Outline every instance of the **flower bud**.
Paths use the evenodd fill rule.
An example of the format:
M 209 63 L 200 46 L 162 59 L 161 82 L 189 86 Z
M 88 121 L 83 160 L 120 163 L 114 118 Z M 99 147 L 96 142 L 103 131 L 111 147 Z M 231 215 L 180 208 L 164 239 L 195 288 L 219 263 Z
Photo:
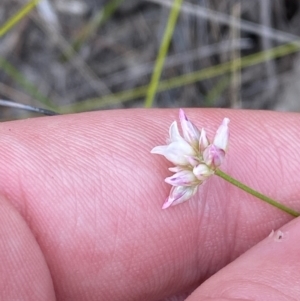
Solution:
M 193 172 L 195 176 L 196 176 L 198 180 L 203 181 L 207 179 L 207 178 L 213 174 L 213 171 L 205 164 L 199 164 L 198 166 L 194 167 Z
M 221 149 L 217 147 L 213 144 L 211 144 L 205 149 L 203 153 L 203 157 L 205 164 L 209 166 L 210 168 L 215 169 L 221 165 L 225 157 L 225 152 Z

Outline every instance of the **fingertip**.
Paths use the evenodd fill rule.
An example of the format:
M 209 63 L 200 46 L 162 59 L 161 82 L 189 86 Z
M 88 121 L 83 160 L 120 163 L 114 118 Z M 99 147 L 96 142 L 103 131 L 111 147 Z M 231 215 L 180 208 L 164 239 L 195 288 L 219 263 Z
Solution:
M 262 241 L 241 256 L 236 260 L 221 270 L 201 285 L 186 301 L 213 300 L 261 300 L 265 301 L 282 300 L 287 298 L 291 300 L 297 300 L 299 295 L 300 285 L 299 286 L 300 270 L 299 256 L 300 250 L 300 219 L 297 218 L 280 229 L 273 231 Z M 209 298 L 203 298 L 200 296 L 209 296 Z

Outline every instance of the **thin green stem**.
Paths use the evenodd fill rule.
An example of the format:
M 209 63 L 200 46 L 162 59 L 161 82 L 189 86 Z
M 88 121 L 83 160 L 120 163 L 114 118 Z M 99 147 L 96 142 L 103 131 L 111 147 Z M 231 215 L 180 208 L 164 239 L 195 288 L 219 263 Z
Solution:
M 100 98 L 93 98 L 71 105 L 67 105 L 61 108 L 61 113 L 69 113 L 86 111 L 112 104 L 117 104 L 139 98 L 144 97 L 147 93 L 148 86 L 141 86 L 131 90 L 128 90 L 113 94 L 106 95 Z M 157 92 L 162 92 L 171 89 L 182 87 L 182 86 L 192 84 L 198 81 L 201 81 L 229 73 L 233 62 L 226 62 L 218 65 L 196 71 L 192 73 L 182 75 L 165 80 L 159 80 L 157 88 Z M 299 46 L 289 43 L 290 44 L 281 45 L 268 50 L 268 56 L 273 58 L 273 59 L 282 57 L 299 51 Z M 242 68 L 250 67 L 265 61 L 265 51 L 263 51 L 258 53 L 252 54 L 239 59 Z
M 1 37 L 5 34 L 15 25 L 25 17 L 31 10 L 35 8 L 35 6 L 41 1 L 39 0 L 33 0 L 23 6 L 20 11 L 19 11 L 8 20 L 5 24 L 0 27 L 0 37 Z
M 300 216 L 300 213 L 270 198 L 251 188 L 242 183 L 220 170 L 216 170 L 214 175 L 216 175 L 227 181 L 237 187 L 254 196 L 281 210 L 295 217 L 296 217 Z
M 157 58 L 155 64 L 154 70 L 152 76 L 147 93 L 145 103 L 145 107 L 148 108 L 152 107 L 153 102 L 157 89 L 164 63 L 169 47 L 173 33 L 181 6 L 183 0 L 174 0 L 173 6 L 169 16 L 167 24 Z

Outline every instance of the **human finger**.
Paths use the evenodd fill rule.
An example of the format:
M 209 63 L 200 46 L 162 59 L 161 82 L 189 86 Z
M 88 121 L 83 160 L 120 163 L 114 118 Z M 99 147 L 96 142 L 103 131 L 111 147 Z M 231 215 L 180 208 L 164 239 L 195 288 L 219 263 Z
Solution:
M 299 300 L 300 286 L 299 282 L 300 272 L 299 254 L 300 250 L 300 220 L 296 219 L 278 230 L 274 231 L 265 239 L 213 276 L 198 288 L 186 301 L 196 301 L 220 300 L 220 298 L 226 298 L 226 300 L 255 300 L 259 301 L 288 300 Z
M 55 296 L 54 289 L 50 273 L 43 255 L 32 233 L 24 220 L 19 213 L 5 198 L 1 197 L 0 200 L 0 285 L 0 300 L 27 300 L 29 301 L 40 300 L 55 301 Z
M 58 300 L 97 300 L 101 295 L 108 300 L 156 300 L 174 293 L 191 289 L 256 243 L 273 228 L 278 227 L 290 219 L 288 215 L 266 205 L 216 177 L 210 179 L 200 187 L 198 194 L 190 202 L 162 211 L 161 206 L 171 187 L 162 181 L 168 175 L 166 159 L 149 154 L 151 148 L 164 142 L 169 125 L 178 113 L 173 110 L 136 110 L 93 113 L 37 119 L 0 124 L 1 149 L 0 192 L 7 195 L 27 221 L 35 234 L 46 259 L 52 275 Z M 211 137 L 223 116 L 231 118 L 231 133 L 230 150 L 222 169 L 257 189 L 289 204 L 297 209 L 299 179 L 289 176 L 297 171 L 300 163 L 286 154 L 296 154 L 299 146 L 294 142 L 299 124 L 298 115 L 261 112 L 210 110 L 187 110 L 188 116 L 200 127 L 204 126 Z

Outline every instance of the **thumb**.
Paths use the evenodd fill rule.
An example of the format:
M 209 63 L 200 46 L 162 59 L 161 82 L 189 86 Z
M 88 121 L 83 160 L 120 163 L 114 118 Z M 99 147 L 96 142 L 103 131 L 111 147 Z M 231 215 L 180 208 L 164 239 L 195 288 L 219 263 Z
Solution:
M 51 277 L 46 261 L 38 244 L 36 239 L 24 219 L 15 208 L 11 205 L 9 201 L 0 196 L 0 286 L 0 300 L 28 300 L 32 301 L 37 300 L 42 300 L 51 301 L 55 300 L 55 294 Z
M 271 233 L 268 237 L 221 270 L 201 285 L 186 301 L 198 301 L 245 300 L 267 301 L 280 300 L 298 300 L 300 291 L 300 263 L 299 259 L 300 249 L 300 218 L 294 220 L 280 229 Z

